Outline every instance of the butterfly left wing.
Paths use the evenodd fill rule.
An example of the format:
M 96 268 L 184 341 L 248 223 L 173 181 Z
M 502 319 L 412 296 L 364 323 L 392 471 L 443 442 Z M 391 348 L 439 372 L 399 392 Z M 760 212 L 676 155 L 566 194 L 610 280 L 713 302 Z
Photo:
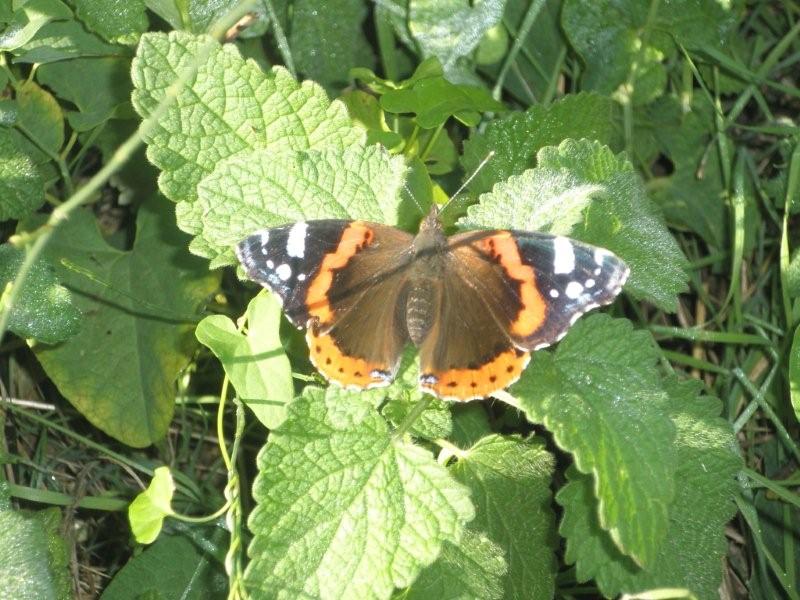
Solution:
M 306 327 L 311 361 L 326 378 L 342 386 L 361 389 L 386 385 L 393 379 L 406 338 L 405 328 L 395 303 L 399 301 L 407 276 L 404 266 L 407 262 L 412 235 L 392 227 L 360 221 L 318 220 L 265 230 L 252 235 L 237 245 L 237 253 L 249 277 L 265 286 L 280 297 L 287 317 L 298 327 Z

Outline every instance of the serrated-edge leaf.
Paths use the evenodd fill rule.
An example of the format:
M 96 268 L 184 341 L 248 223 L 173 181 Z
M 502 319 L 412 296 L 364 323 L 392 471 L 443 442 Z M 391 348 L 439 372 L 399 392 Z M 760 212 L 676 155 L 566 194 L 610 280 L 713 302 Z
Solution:
M 414 580 L 421 568 L 433 562 L 445 541 L 458 543 L 464 524 L 475 516 L 465 488 L 456 482 L 435 462 L 428 451 L 390 436 L 385 422 L 370 405 L 346 406 L 325 404 L 323 390 L 313 388 L 290 405 L 288 417 L 259 455 L 259 474 L 254 484 L 254 496 L 258 504 L 248 522 L 255 535 L 248 552 L 252 559 L 245 578 L 253 597 L 387 598 L 395 587 L 406 587 Z
M 142 36 L 132 67 L 132 76 L 135 88 L 132 97 L 134 108 L 144 117 L 149 117 L 164 98 L 174 92 L 170 86 L 188 76 L 188 82 L 176 95 L 174 102 L 159 119 L 154 129 L 145 134 L 148 158 L 163 171 L 159 179 L 161 191 L 175 202 L 191 203 L 197 199 L 197 184 L 214 169 L 219 162 L 238 153 L 261 149 L 275 153 L 332 149 L 342 151 L 365 140 L 364 132 L 351 123 L 344 103 L 330 101 L 322 88 L 311 82 L 297 83 L 285 68 L 275 67 L 265 74 L 254 61 L 243 59 L 233 44 L 221 45 L 208 36 L 194 36 L 185 32 L 172 31 L 168 34 L 148 32 Z
M 598 498 L 600 523 L 609 533 L 619 548 L 640 564 L 651 564 L 668 529 L 669 506 L 674 494 L 674 469 L 672 450 L 675 428 L 666 412 L 666 395 L 662 389 L 655 367 L 657 352 L 650 334 L 643 331 L 634 331 L 629 321 L 598 314 L 579 320 L 554 352 L 538 352 L 518 383 L 511 388 L 521 408 L 532 422 L 543 423 L 552 434 L 558 445 L 573 454 L 577 469 L 594 477 L 595 493 Z

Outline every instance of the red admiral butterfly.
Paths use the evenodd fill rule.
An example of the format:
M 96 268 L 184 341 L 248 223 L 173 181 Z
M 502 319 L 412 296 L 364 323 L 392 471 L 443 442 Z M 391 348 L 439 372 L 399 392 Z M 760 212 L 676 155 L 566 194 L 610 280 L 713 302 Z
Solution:
M 327 379 L 347 388 L 363 389 L 388 385 L 395 378 L 404 346 L 411 341 L 420 351 L 420 389 L 445 399 L 470 400 L 491 395 L 516 381 L 529 361 L 530 353 L 558 341 L 581 315 L 594 308 L 611 303 L 620 292 L 630 271 L 623 262 L 609 251 L 563 237 L 533 232 L 501 230 L 468 231 L 446 238 L 435 209 L 423 221 L 417 236 L 383 224 L 348 220 L 322 220 L 302 222 L 257 232 L 238 244 L 236 252 L 249 277 L 275 293 L 282 300 L 285 313 L 294 325 L 306 328 L 311 361 Z

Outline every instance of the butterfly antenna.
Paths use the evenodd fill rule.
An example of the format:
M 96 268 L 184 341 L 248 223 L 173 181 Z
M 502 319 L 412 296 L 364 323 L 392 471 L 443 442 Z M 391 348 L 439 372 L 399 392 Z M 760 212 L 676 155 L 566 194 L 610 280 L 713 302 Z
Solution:
M 441 208 L 442 211 L 453 202 L 473 180 L 485 165 L 493 158 L 495 151 L 491 150 L 484 158 L 472 173 L 462 184 L 458 189 Z

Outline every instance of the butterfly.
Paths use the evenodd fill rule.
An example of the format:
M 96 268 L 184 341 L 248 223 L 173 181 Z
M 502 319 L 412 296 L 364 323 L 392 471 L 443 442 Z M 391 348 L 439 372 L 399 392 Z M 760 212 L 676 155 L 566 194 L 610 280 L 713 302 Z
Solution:
M 528 364 L 531 352 L 558 342 L 579 317 L 592 309 L 611 303 L 621 290 L 630 272 L 626 264 L 610 251 L 560 236 L 517 230 L 474 230 L 447 237 L 434 207 L 415 235 L 390 226 L 358 220 L 312 220 L 258 231 L 237 244 L 236 253 L 249 278 L 269 289 L 280 299 L 287 318 L 297 327 L 305 327 L 311 361 L 325 378 L 348 389 L 365 389 L 389 385 L 396 375 L 404 348 L 411 342 L 418 350 L 420 363 L 419 386 L 424 391 L 444 399 L 466 401 L 492 395 L 515 382 Z

